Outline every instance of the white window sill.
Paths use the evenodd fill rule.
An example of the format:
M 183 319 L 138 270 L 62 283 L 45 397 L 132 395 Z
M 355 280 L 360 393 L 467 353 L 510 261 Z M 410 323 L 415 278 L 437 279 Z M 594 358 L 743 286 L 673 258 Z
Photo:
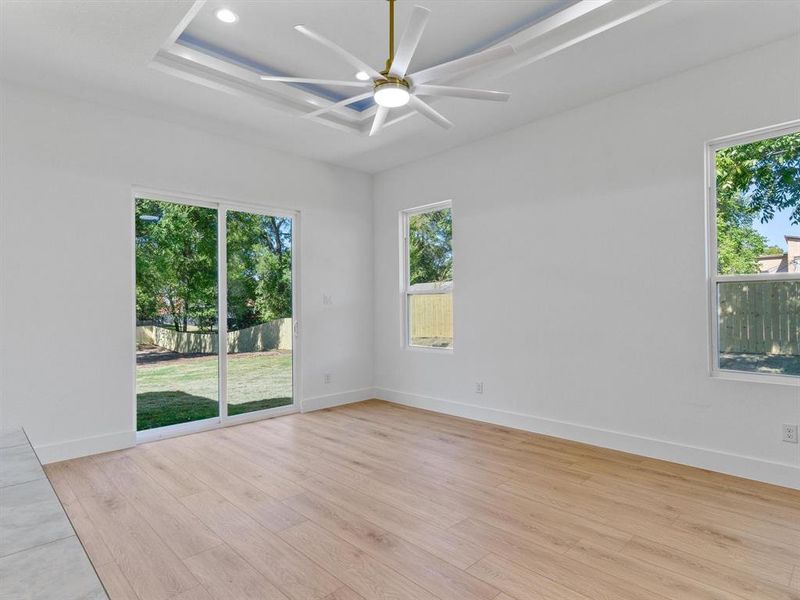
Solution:
M 741 371 L 713 369 L 710 375 L 712 379 L 761 383 L 791 386 L 800 388 L 800 377 L 796 376 L 774 374 L 762 373 L 756 373 Z
M 415 352 L 430 353 L 435 353 L 452 354 L 455 348 L 451 347 L 432 347 L 422 346 L 406 345 L 403 349 Z

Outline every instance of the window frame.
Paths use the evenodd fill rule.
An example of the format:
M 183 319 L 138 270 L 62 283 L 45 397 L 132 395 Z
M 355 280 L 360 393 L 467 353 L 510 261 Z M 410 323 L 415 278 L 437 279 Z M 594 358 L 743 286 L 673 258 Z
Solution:
M 800 376 L 753 372 L 723 369 L 719 365 L 719 300 L 718 289 L 719 283 L 800 281 L 800 273 L 771 274 L 767 273 L 735 275 L 719 275 L 718 270 L 716 168 L 716 153 L 721 149 L 800 132 L 800 119 L 714 139 L 705 144 L 705 184 L 706 224 L 706 266 L 709 349 L 708 361 L 709 375 L 713 378 L 796 386 L 800 385 Z
M 410 285 L 409 224 L 412 216 L 450 209 L 452 219 L 453 213 L 452 200 L 445 200 L 400 211 L 400 238 L 401 242 L 400 295 L 402 327 L 402 346 L 406 349 L 424 352 L 453 353 L 455 345 L 455 330 L 453 318 L 453 341 L 449 347 L 420 346 L 411 343 L 410 296 L 414 295 L 451 294 L 455 298 L 453 290 L 453 281 L 442 284 L 428 283 Z M 455 258 L 453 244 L 453 236 L 451 236 L 451 252 L 454 262 Z

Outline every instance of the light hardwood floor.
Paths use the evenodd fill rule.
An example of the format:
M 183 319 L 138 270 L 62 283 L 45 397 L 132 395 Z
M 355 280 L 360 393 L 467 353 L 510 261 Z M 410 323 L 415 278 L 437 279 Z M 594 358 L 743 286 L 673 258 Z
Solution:
M 800 599 L 800 492 L 599 448 L 374 401 L 284 417 L 142 445 L 128 450 L 50 465 L 46 469 L 112 600 L 239 600 L 262 599 L 379 600 L 756 599 Z

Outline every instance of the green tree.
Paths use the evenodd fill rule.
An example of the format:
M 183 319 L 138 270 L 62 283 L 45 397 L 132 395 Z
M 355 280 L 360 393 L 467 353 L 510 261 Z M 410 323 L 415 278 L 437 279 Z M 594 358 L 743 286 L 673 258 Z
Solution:
M 412 285 L 420 283 L 447 282 L 452 280 L 452 217 L 451 208 L 409 216 L 409 259 L 410 281 Z
M 192 326 L 201 331 L 213 330 L 217 317 L 217 211 L 210 209 L 140 198 L 136 204 L 136 300 L 137 320 L 166 323 L 178 330 L 186 331 Z M 227 215 L 227 257 L 228 327 L 232 330 L 245 328 L 258 323 L 292 316 L 292 219 L 229 211 Z
M 790 220 L 792 224 L 800 224 L 800 132 L 756 142 L 726 148 L 716 152 L 718 268 L 720 274 L 742 274 L 758 272 L 757 258 L 767 252 L 767 241 L 754 227 L 757 218 L 761 223 L 770 221 L 778 210 L 791 209 Z
M 139 198 L 136 203 L 136 284 L 137 318 L 141 320 L 160 320 L 168 323 L 177 330 L 187 331 L 191 325 L 202 331 L 210 331 L 216 322 L 217 283 L 216 278 L 216 210 Z
M 261 322 L 292 316 L 292 284 L 291 277 L 292 257 L 291 253 L 292 219 L 231 211 L 228 214 L 227 236 L 228 272 L 228 325 L 231 330 L 245 328 Z

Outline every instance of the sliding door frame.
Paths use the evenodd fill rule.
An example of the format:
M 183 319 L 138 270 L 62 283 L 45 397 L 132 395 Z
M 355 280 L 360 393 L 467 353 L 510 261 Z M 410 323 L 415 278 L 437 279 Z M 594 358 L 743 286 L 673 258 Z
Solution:
M 136 282 L 135 215 L 136 199 L 144 198 L 217 210 L 217 267 L 218 369 L 218 394 L 219 412 L 217 417 L 138 431 L 136 427 L 137 405 L 135 355 L 133 361 L 133 420 L 137 444 L 172 437 L 300 412 L 302 403 L 301 360 L 302 341 L 301 331 L 300 266 L 301 214 L 299 210 L 289 210 L 256 204 L 200 195 L 161 190 L 142 186 L 133 186 L 131 198 L 132 256 L 132 292 L 135 297 Z M 227 339 L 227 211 L 235 211 L 261 215 L 288 218 L 292 219 L 292 404 L 228 416 L 227 391 L 227 344 L 222 341 Z M 134 339 L 136 330 L 136 312 L 134 302 L 132 318 Z

